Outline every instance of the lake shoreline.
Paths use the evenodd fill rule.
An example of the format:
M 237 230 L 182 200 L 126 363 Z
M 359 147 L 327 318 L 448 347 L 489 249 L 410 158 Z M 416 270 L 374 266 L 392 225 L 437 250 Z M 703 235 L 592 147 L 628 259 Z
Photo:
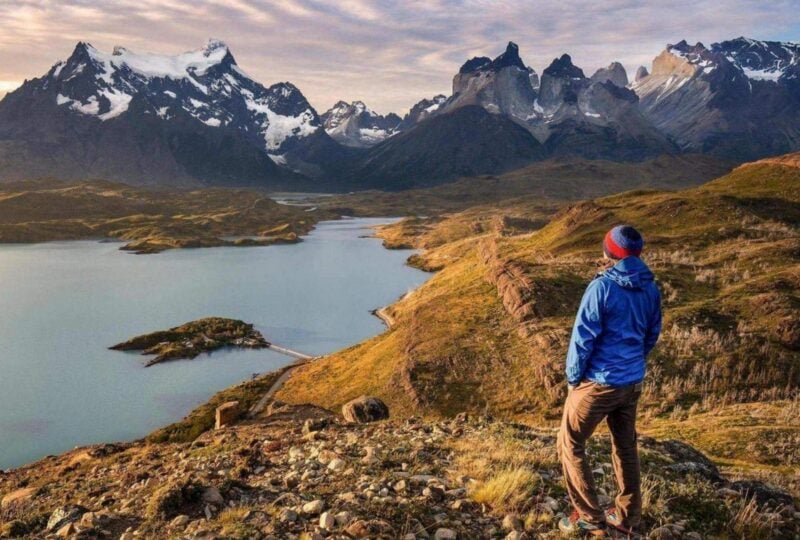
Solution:
M 32 331 L 16 331 L 12 320 L 0 325 L 0 335 L 15 335 L 18 347 L 38 359 L 35 366 L 24 360 L 16 361 L 5 383 L 0 380 L 0 391 L 17 406 L 0 413 L 0 425 L 11 438 L 1 468 L 17 468 L 72 447 L 140 439 L 185 416 L 220 391 L 287 365 L 287 359 L 273 350 L 245 351 L 220 349 L 211 355 L 204 354 L 189 362 L 180 360 L 144 370 L 139 356 L 106 357 L 107 346 L 154 328 L 170 328 L 181 322 L 215 314 L 254 322 L 267 338 L 313 355 L 329 354 L 368 339 L 383 331 L 364 304 L 387 305 L 397 300 L 397 293 L 421 285 L 429 276 L 405 265 L 407 255 L 385 250 L 377 240 L 360 238 L 366 231 L 399 218 L 349 218 L 320 221 L 304 243 L 264 250 L 171 250 L 156 258 L 118 258 L 116 246 L 101 242 L 65 241 L 41 244 L 34 249 L 16 244 L 0 246 L 0 272 L 3 260 L 15 271 L 6 277 L 23 276 L 32 282 L 4 302 L 17 308 L 22 327 Z M 54 361 L 49 344 L 67 339 L 72 345 L 61 345 L 62 368 L 76 372 L 71 378 L 84 389 L 74 390 L 59 385 L 57 377 L 48 376 Z M 13 388 L 24 372 L 26 380 L 53 380 L 54 389 L 44 401 L 32 400 Z M 49 279 L 38 275 L 48 268 L 67 269 L 67 277 L 82 287 L 52 285 L 39 292 L 37 285 Z M 41 294 L 52 294 L 54 307 L 43 313 L 24 307 Z M 37 312 L 57 322 L 48 326 L 47 340 L 36 339 Z M 143 372 L 154 372 L 145 394 L 156 393 L 156 399 L 136 395 Z M 229 269 L 213 273 L 213 281 L 191 277 L 209 264 Z M 177 412 L 169 413 L 161 403 L 179 389 Z M 71 316 L 82 298 L 89 298 L 96 307 L 81 309 L 82 317 Z M 179 281 L 169 278 L 155 290 L 150 275 L 180 276 Z M 321 309 L 314 304 L 332 290 L 338 293 Z M 123 279 L 124 288 L 118 288 L 117 266 L 134 279 Z M 326 272 L 310 280 L 302 278 L 316 267 Z M 52 253 L 54 265 L 33 262 Z M 104 428 L 104 420 L 94 419 L 98 414 L 103 418 L 122 417 Z M 66 402 L 53 409 L 48 404 L 66 398 Z M 324 262 L 326 266 L 306 265 L 309 260 Z M 138 291 L 164 291 L 157 294 L 139 295 Z M 139 313 L 143 307 L 151 306 L 146 315 Z M 338 310 L 348 305 L 345 318 Z M 292 305 L 290 312 L 276 306 Z M 208 301 L 223 303 L 215 309 Z M 93 335 L 87 347 L 85 336 Z M 362 292 L 348 292 L 355 286 Z M 226 373 L 223 378 L 211 373 Z M 100 391 L 100 385 L 111 387 Z

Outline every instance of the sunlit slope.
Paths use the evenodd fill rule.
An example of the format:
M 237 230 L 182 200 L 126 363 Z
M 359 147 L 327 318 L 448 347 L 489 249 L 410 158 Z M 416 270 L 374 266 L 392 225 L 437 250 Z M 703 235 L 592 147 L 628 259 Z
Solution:
M 740 167 L 728 175 L 699 188 L 676 192 L 640 191 L 579 203 L 563 210 L 539 231 L 509 235 L 507 230 L 480 228 L 476 234 L 466 232 L 423 253 L 422 260 L 433 260 L 442 270 L 422 287 L 390 308 L 395 325 L 381 336 L 301 368 L 288 381 L 277 399 L 334 407 L 363 392 L 382 396 L 398 414 L 448 415 L 464 410 L 485 411 L 504 416 L 554 418 L 564 393 L 563 362 L 572 319 L 584 287 L 595 273 L 602 235 L 614 224 L 629 222 L 640 228 L 648 241 L 645 258 L 657 274 L 664 299 L 664 335 L 651 359 L 645 405 L 653 414 L 698 403 L 731 402 L 784 397 L 793 393 L 800 382 L 800 201 L 800 169 L 788 165 L 759 163 Z M 438 223 L 452 223 L 452 217 Z

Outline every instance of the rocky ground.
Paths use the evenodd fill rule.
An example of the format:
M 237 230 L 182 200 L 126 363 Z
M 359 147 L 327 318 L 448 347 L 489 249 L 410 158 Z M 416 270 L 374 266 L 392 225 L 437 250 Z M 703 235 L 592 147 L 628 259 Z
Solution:
M 463 415 L 447 421 L 426 421 L 415 418 L 351 424 L 331 412 L 311 405 L 288 405 L 276 402 L 261 417 L 205 433 L 191 443 L 159 444 L 140 442 L 86 447 L 0 475 L 0 537 L 38 538 L 305 538 L 437 538 L 557 538 L 557 520 L 569 511 L 555 452 L 554 431 Z M 800 514 L 790 495 L 756 482 L 723 479 L 713 462 L 682 442 L 641 439 L 645 493 L 644 530 L 647 538 L 800 538 Z M 607 437 L 600 435 L 591 448 L 597 482 L 608 505 L 614 490 Z
M 110 347 L 114 350 L 127 351 L 142 351 L 142 355 L 156 355 L 146 363 L 146 367 L 172 360 L 194 358 L 204 352 L 209 352 L 225 347 L 256 348 L 267 348 L 269 344 L 258 330 L 254 329 L 253 325 L 239 320 L 216 317 L 209 317 L 189 322 L 172 329 L 144 334 Z

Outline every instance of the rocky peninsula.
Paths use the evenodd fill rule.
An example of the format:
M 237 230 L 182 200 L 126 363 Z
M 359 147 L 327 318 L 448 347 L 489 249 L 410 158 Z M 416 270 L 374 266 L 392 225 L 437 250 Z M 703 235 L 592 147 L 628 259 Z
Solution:
M 189 322 L 165 331 L 159 331 L 141 335 L 110 347 L 113 350 L 128 351 L 141 350 L 143 355 L 156 355 L 146 363 L 146 367 L 168 361 L 182 359 L 192 359 L 205 352 L 210 352 L 225 347 L 254 348 L 267 348 L 270 344 L 254 326 L 240 320 L 216 317 L 209 317 Z

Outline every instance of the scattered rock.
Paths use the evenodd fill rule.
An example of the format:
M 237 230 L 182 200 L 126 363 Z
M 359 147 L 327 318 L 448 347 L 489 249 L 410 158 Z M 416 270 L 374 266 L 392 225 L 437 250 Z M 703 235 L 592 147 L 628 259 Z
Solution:
M 70 522 L 59 528 L 56 533 L 56 536 L 60 538 L 64 538 L 68 537 L 72 535 L 76 532 L 76 528 L 74 523 Z
M 367 522 L 363 520 L 357 520 L 350 524 L 346 529 L 346 533 L 352 537 L 357 538 L 364 538 L 370 534 L 369 528 Z
M 182 514 L 177 516 L 170 522 L 170 526 L 176 528 L 183 528 L 189 523 L 190 519 L 188 516 Z
M 327 427 L 330 423 L 330 420 L 325 418 L 310 418 L 305 420 L 302 430 L 304 434 L 307 434 L 320 431 Z
M 385 403 L 376 397 L 366 396 L 361 396 L 343 405 L 342 410 L 342 414 L 345 420 L 352 423 L 366 423 L 390 418 L 389 417 L 389 410 Z
M 445 495 L 445 490 L 439 487 L 435 486 L 430 486 L 423 489 L 422 495 L 436 502 L 444 501 Z
M 327 468 L 332 471 L 337 472 L 344 470 L 346 466 L 346 462 L 344 460 L 337 458 L 333 458 L 328 464 Z
M 302 510 L 304 514 L 315 515 L 319 515 L 325 508 L 325 503 L 321 499 L 317 499 L 303 505 Z
M 53 511 L 48 520 L 46 527 L 48 531 L 59 531 L 66 525 L 78 521 L 84 513 L 88 511 L 85 507 L 78 505 L 69 505 L 60 507 Z
M 377 454 L 375 447 L 365 447 L 365 455 L 362 459 L 362 463 L 369 464 L 373 464 L 378 462 L 379 460 L 376 454 Z
M 434 536 L 434 540 L 453 540 L 457 539 L 457 534 L 454 530 L 446 528 L 440 528 L 436 530 Z
M 297 512 L 287 508 L 283 508 L 279 514 L 279 521 L 286 523 L 291 523 L 296 522 L 299 516 L 298 516 Z
M 336 520 L 334 516 L 329 512 L 323 512 L 320 516 L 319 523 L 320 527 L 324 530 L 332 530 L 336 525 Z
M 220 492 L 217 488 L 212 486 L 213 487 L 208 487 L 203 490 L 201 498 L 203 502 L 210 504 L 215 504 L 220 505 L 224 504 L 224 499 Z

